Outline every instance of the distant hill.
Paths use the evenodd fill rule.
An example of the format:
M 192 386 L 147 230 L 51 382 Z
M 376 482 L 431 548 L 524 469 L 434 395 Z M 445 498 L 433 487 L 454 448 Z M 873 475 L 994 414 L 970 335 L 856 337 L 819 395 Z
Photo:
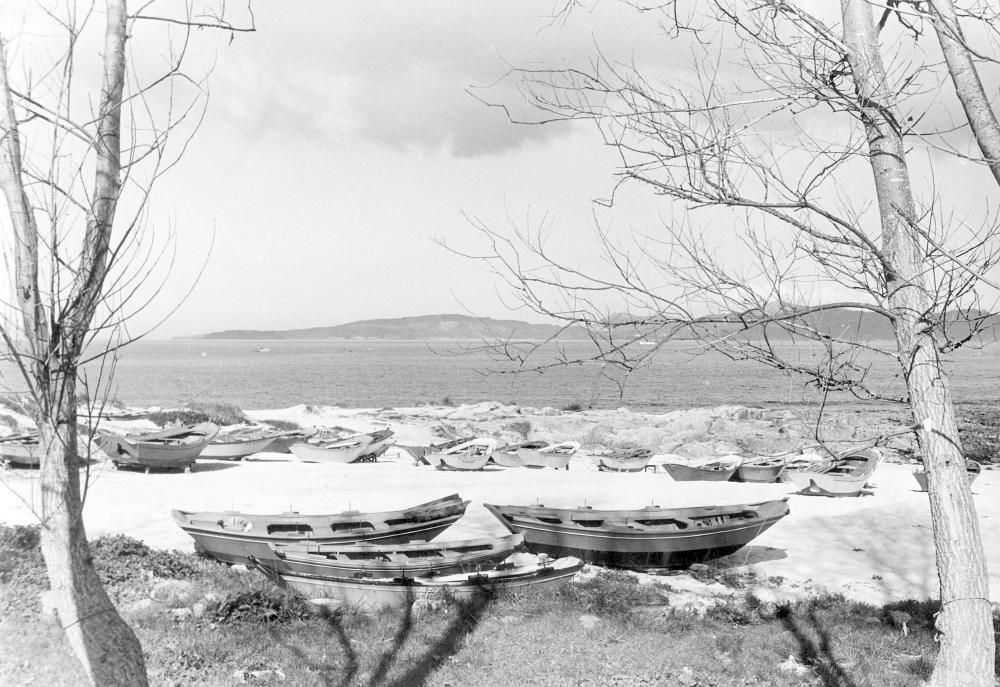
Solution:
M 473 340 L 507 338 L 519 340 L 537 340 L 546 339 L 558 333 L 560 328 L 554 325 L 534 324 L 516 320 L 502 320 L 455 314 L 443 314 L 410 317 L 364 320 L 334 326 L 284 330 L 229 330 L 209 333 L 195 338 L 218 340 L 277 340 L 370 339 L 393 340 Z M 567 332 L 561 338 L 573 338 Z
M 544 340 L 560 333 L 557 325 L 533 324 L 516 320 L 502 320 L 454 314 L 364 320 L 334 326 L 284 330 L 229 330 L 210 333 L 192 338 L 216 340 L 346 340 L 358 339 L 381 340 L 487 340 L 508 339 L 521 341 Z M 857 341 L 893 341 L 894 333 L 888 319 L 876 313 L 850 308 L 841 308 L 816 313 L 805 318 L 815 328 L 836 338 Z M 618 332 L 618 339 L 635 337 L 655 340 L 660 332 L 625 325 Z M 698 327 L 704 336 L 717 336 L 737 332 L 740 326 L 729 324 L 706 324 Z M 951 337 L 959 339 L 968 334 L 969 327 L 965 319 L 955 314 L 948 328 Z M 558 334 L 561 341 L 588 339 L 583 329 L 572 329 Z M 767 335 L 777 340 L 789 340 L 790 336 L 775 323 L 767 326 Z M 1000 320 L 1000 316 L 974 313 L 985 318 L 989 335 L 995 334 Z M 737 337 L 753 339 L 762 337 L 762 327 L 755 327 Z M 674 338 L 689 339 L 697 337 L 694 332 L 684 331 Z

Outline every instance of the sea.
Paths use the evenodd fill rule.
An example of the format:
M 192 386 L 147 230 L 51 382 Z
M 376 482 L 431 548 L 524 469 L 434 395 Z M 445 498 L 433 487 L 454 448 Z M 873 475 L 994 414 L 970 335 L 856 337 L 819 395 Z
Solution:
M 846 392 L 822 393 L 796 374 L 749 361 L 734 361 L 717 352 L 706 351 L 694 342 L 672 342 L 658 348 L 647 364 L 626 377 L 612 365 L 596 363 L 557 365 L 544 371 L 518 371 L 511 363 L 496 360 L 474 342 L 374 341 L 227 341 L 186 339 L 138 341 L 117 353 L 108 396 L 132 407 L 171 407 L 194 401 L 228 402 L 247 410 L 285 408 L 301 404 L 369 408 L 462 404 L 490 401 L 536 407 L 628 408 L 642 412 L 721 405 L 858 404 L 860 399 Z M 960 350 L 945 360 L 957 403 L 1000 403 L 1000 345 Z M 869 359 L 868 383 L 885 395 L 901 395 L 904 387 L 898 370 L 889 359 Z M 534 362 L 551 363 L 588 353 L 586 342 L 541 348 Z M 804 344 L 785 344 L 783 352 L 798 364 L 817 364 L 823 357 L 821 348 Z M 108 380 L 111 365 L 92 362 L 84 370 L 89 385 Z M 9 390 L 17 390 L 17 374 L 7 368 L 1 380 Z M 635 349 L 640 354 L 650 353 L 652 349 Z

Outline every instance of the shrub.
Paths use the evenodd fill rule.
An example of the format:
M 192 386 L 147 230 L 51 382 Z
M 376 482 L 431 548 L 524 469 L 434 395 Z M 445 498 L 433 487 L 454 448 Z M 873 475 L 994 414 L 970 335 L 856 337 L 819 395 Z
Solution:
M 666 595 L 655 585 L 640 585 L 636 576 L 623 571 L 605 570 L 584 581 L 561 585 L 559 592 L 561 596 L 586 612 L 621 620 L 628 618 L 636 606 L 659 604 L 666 604 Z
M 274 429 L 284 431 L 291 431 L 301 429 L 301 427 L 298 423 L 291 421 L 276 419 L 270 419 L 261 421 L 264 424 Z
M 439 403 L 439 405 L 447 407 L 453 407 L 457 405 L 456 403 L 450 396 L 446 395 L 447 396 L 443 397 Z
M 578 402 L 574 402 L 563 406 L 561 410 L 565 412 L 579 412 L 584 409 L 582 405 Z
M 232 404 L 217 402 L 205 402 L 203 403 L 192 403 L 183 408 L 155 412 L 147 414 L 147 419 L 161 426 L 172 424 L 196 424 L 204 422 L 211 422 L 221 425 L 233 425 L 251 422 L 241 409 Z
M 196 576 L 200 572 L 194 556 L 175 551 L 152 550 L 142 542 L 126 535 L 119 534 L 99 538 L 91 543 L 91 548 L 94 555 L 96 569 L 102 581 L 111 587 L 135 585 L 145 581 L 152 575 L 157 577 L 175 579 L 188 579 Z
M 266 589 L 245 592 L 223 600 L 215 610 L 213 615 L 214 621 L 221 624 L 244 623 L 285 623 L 297 620 L 305 620 L 312 615 L 306 603 L 301 598 L 287 593 Z
M 525 442 L 532 430 L 532 426 L 530 422 L 526 420 L 518 420 L 503 426 L 504 430 L 509 431 L 520 436 Z
M 40 527 L 36 525 L 25 526 L 19 525 L 12 526 L 0 525 L 0 582 L 24 584 L 41 589 L 47 586 L 45 566 L 40 547 Z

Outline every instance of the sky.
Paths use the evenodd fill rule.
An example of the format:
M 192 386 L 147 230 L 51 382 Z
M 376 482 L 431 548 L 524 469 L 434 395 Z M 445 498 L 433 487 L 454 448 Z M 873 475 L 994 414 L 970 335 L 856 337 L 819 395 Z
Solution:
M 405 2 L 349 0 L 334 2 L 254 2 L 255 33 L 193 32 L 186 59 L 186 72 L 208 96 L 197 132 L 177 163 L 158 183 L 144 219 L 150 246 L 166 255 L 154 277 L 155 295 L 129 326 L 160 339 L 227 329 L 281 329 L 327 326 L 363 319 L 456 312 L 540 321 L 532 312 L 510 310 L 515 301 L 483 260 L 468 259 L 443 246 L 478 255 L 484 246 L 473 222 L 503 232 L 544 229 L 559 258 L 572 267 L 591 268 L 601 262 L 594 237 L 597 226 L 617 237 L 652 231 L 673 210 L 647 189 L 625 188 L 610 210 L 594 203 L 614 189 L 617 157 L 588 121 L 537 126 L 512 123 L 504 111 L 483 102 L 504 104 L 515 119 L 535 119 L 510 68 L 589 67 L 598 51 L 613 62 L 632 63 L 672 85 L 693 83 L 692 61 L 715 54 L 725 74 L 731 46 L 693 47 L 689 38 L 669 40 L 653 17 L 615 1 L 586 4 L 556 21 L 550 15 L 558 3 L 522 0 L 475 4 L 464 0 Z M 29 0 L 15 0 L 0 7 L 7 34 L 22 39 L 15 51 L 29 71 L 47 55 L 43 39 L 51 34 L 28 15 Z M 129 40 L 138 73 L 150 74 L 164 62 L 168 48 L 162 34 L 142 27 Z M 935 185 L 954 183 L 971 199 L 976 187 L 963 182 L 967 163 L 929 151 Z M 98 46 L 81 54 L 79 73 L 96 75 Z M 161 110 L 191 94 L 180 86 L 174 103 L 157 91 L 150 104 Z M 246 25 L 245 8 L 229 5 L 232 23 Z M 166 13 L 181 3 L 166 0 L 148 11 Z M 867 180 L 846 179 L 844 191 L 854 201 L 854 186 Z M 830 125 L 821 117 L 811 120 L 816 132 Z M 172 49 L 182 44 L 175 30 Z

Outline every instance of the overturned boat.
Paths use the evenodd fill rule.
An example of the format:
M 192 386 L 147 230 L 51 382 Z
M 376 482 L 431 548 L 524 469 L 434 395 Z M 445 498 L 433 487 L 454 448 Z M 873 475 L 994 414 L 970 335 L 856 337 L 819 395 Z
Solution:
M 250 555 L 265 560 L 274 557 L 270 545 L 303 543 L 326 544 L 368 541 L 383 543 L 409 542 L 417 539 L 430 540 L 463 516 L 469 502 L 453 494 L 446 497 L 401 510 L 363 513 L 354 510 L 324 515 L 308 515 L 292 512 L 267 515 L 249 514 L 234 511 L 210 512 L 171 511 L 175 522 L 194 539 L 195 549 L 226 563 L 247 563 Z
M 337 600 L 367 609 L 397 608 L 409 606 L 418 600 L 432 598 L 449 598 L 461 601 L 468 601 L 478 597 L 488 597 L 499 592 L 544 584 L 552 584 L 569 579 L 581 569 L 583 564 L 579 559 L 569 557 L 553 560 L 540 555 L 532 562 L 524 564 L 505 562 L 474 572 L 416 577 L 368 578 L 308 576 L 277 572 L 269 562 L 253 560 L 256 566 L 281 585 L 308 599 L 320 598 Z
M 219 432 L 219 426 L 213 423 L 207 422 L 193 425 L 173 427 L 155 432 L 124 436 L 106 431 L 99 431 L 94 437 L 94 441 L 108 456 L 114 467 L 144 468 L 147 473 L 154 469 L 191 470 L 197 457 Z
M 280 436 L 279 432 L 257 429 L 241 429 L 234 431 L 221 433 L 205 446 L 200 455 L 202 457 L 229 460 L 239 460 L 247 456 L 267 450 L 276 440 Z
M 529 550 L 556 556 L 576 556 L 589 563 L 633 569 L 680 567 L 730 554 L 744 546 L 789 513 L 787 498 L 739 505 L 672 508 L 654 506 L 632 510 L 596 510 L 589 507 L 567 508 L 548 508 L 542 505 L 525 506 L 484 504 L 488 510 L 508 523 L 512 530 L 523 533 Z

